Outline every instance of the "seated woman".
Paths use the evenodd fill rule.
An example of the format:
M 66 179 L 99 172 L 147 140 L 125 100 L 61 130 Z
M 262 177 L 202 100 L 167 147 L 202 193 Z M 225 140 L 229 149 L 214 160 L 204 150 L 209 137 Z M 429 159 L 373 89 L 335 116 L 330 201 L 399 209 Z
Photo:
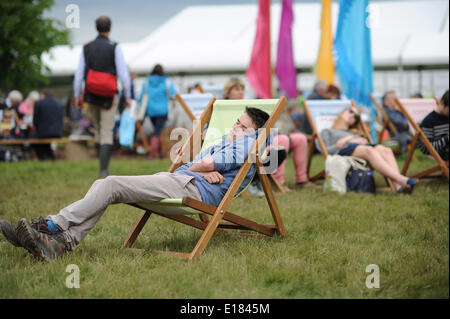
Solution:
M 324 142 L 327 152 L 331 155 L 335 154 L 343 156 L 354 156 L 366 160 L 373 168 L 384 176 L 392 180 L 396 188 L 398 193 L 411 193 L 419 180 L 415 178 L 411 178 L 401 175 L 395 158 L 391 149 L 381 145 L 370 144 L 367 139 L 361 137 L 361 132 L 357 128 L 360 121 L 360 112 L 356 107 L 352 106 L 343 110 L 338 116 L 331 129 L 324 129 L 320 134 Z

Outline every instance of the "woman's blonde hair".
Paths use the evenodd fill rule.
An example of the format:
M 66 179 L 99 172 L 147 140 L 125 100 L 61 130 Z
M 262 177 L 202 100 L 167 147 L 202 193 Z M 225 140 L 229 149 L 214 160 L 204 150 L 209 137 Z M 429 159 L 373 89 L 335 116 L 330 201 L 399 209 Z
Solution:
M 347 130 L 353 134 L 356 134 L 361 136 L 365 135 L 361 127 L 360 122 L 361 124 L 361 118 L 357 121 L 351 126 L 345 123 L 344 119 L 343 118 L 343 113 L 349 109 L 353 107 L 354 106 L 350 106 L 341 111 L 334 122 L 332 128 L 338 130 Z M 358 113 L 360 116 L 360 112 L 358 109 Z
M 236 86 L 240 86 L 244 89 L 245 89 L 245 85 L 241 79 L 234 77 L 228 80 L 224 86 L 222 93 L 223 99 L 227 99 L 229 98 L 229 94 L 232 88 Z

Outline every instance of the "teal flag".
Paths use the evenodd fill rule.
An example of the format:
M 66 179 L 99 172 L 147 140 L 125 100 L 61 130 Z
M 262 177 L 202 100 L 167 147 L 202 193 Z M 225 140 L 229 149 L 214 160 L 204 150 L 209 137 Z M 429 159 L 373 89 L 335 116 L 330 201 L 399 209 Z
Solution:
M 371 53 L 371 37 L 370 30 L 368 26 L 369 20 L 368 0 L 340 0 L 338 20 L 337 28 L 334 43 L 334 50 L 336 61 L 336 67 L 344 94 L 349 98 L 353 98 L 358 105 L 362 104 L 371 108 L 371 114 L 372 126 L 371 135 L 376 143 L 375 120 L 375 108 L 368 95 L 373 92 L 373 67 Z

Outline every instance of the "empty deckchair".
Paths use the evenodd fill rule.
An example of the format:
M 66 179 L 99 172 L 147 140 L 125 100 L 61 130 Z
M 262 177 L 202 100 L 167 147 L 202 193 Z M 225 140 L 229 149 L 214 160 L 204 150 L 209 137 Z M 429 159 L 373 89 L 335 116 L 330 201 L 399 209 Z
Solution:
M 270 116 L 256 142 L 252 147 L 247 158 L 239 170 L 228 190 L 217 207 L 209 205 L 200 201 L 187 197 L 176 199 L 166 199 L 151 203 L 132 203 L 132 205 L 145 210 L 123 244 L 123 248 L 130 248 L 138 236 L 151 214 L 158 215 L 203 230 L 202 235 L 191 253 L 165 252 L 178 257 L 192 259 L 201 255 L 214 233 L 221 229 L 240 229 L 254 231 L 267 236 L 280 235 L 285 235 L 285 229 L 273 194 L 271 190 L 267 176 L 263 173 L 264 169 L 259 157 L 257 147 L 267 141 L 268 134 L 281 113 L 286 103 L 287 99 L 283 97 L 277 100 L 220 100 L 212 99 L 202 114 L 200 120 L 195 123 L 194 128 L 189 138 L 180 150 L 176 159 L 168 171 L 174 172 L 182 163 L 183 154 L 189 151 L 193 158 L 194 145 L 205 128 L 205 124 L 209 124 L 208 129 L 202 144 L 203 149 L 221 140 L 222 136 L 230 129 L 240 115 L 245 111 L 245 107 L 257 107 L 267 112 Z M 263 225 L 227 211 L 230 205 L 252 165 L 256 165 L 256 173 L 260 177 L 275 225 Z M 189 215 L 198 215 L 200 219 L 196 219 Z M 208 215 L 212 216 L 209 220 Z
M 307 116 L 312 128 L 313 132 L 310 145 L 309 146 L 307 164 L 307 172 L 309 180 L 314 181 L 325 177 L 325 170 L 320 171 L 317 175 L 311 176 L 310 170 L 314 149 L 316 148 L 321 152 L 325 159 L 329 155 L 326 149 L 320 133 L 324 129 L 331 128 L 334 122 L 341 111 L 350 106 L 355 106 L 354 100 L 304 100 L 303 105 Z M 365 125 L 361 121 L 359 125 L 364 136 L 370 143 L 374 143 Z M 385 180 L 392 190 L 395 190 L 393 183 L 388 179 Z
M 431 156 L 438 165 L 411 176 L 414 177 L 419 178 L 427 176 L 433 176 L 431 175 L 436 172 L 441 171 L 448 180 L 449 176 L 448 162 L 445 162 L 434 148 L 422 130 L 419 125 L 425 117 L 437 107 L 436 100 L 434 99 L 396 99 L 395 101 L 401 112 L 407 119 L 409 123 L 413 136 L 410 147 L 408 151 L 404 165 L 402 169 L 402 174 L 406 175 L 417 144 L 420 139 L 424 146 L 428 150 Z

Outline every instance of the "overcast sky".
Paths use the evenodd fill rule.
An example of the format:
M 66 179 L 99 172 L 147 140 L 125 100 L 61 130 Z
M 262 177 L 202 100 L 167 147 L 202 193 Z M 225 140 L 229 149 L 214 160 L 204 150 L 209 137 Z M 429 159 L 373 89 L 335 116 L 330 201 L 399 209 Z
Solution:
M 197 5 L 251 4 L 257 4 L 258 0 L 55 0 L 55 3 L 51 10 L 45 15 L 56 18 L 64 23 L 72 11 L 66 13 L 66 8 L 71 4 L 75 4 L 79 7 L 80 21 L 80 28 L 71 28 L 71 44 L 83 44 L 96 36 L 96 32 L 94 22 L 97 17 L 104 14 L 109 16 L 112 20 L 112 29 L 111 38 L 116 41 L 123 42 L 135 42 L 140 40 L 151 33 L 158 27 L 170 19 L 186 7 Z M 320 0 L 294 0 L 295 3 L 316 2 L 320 2 Z M 282 0 L 272 0 L 272 3 L 278 3 Z M 371 2 L 382 1 L 387 0 L 371 0 Z

